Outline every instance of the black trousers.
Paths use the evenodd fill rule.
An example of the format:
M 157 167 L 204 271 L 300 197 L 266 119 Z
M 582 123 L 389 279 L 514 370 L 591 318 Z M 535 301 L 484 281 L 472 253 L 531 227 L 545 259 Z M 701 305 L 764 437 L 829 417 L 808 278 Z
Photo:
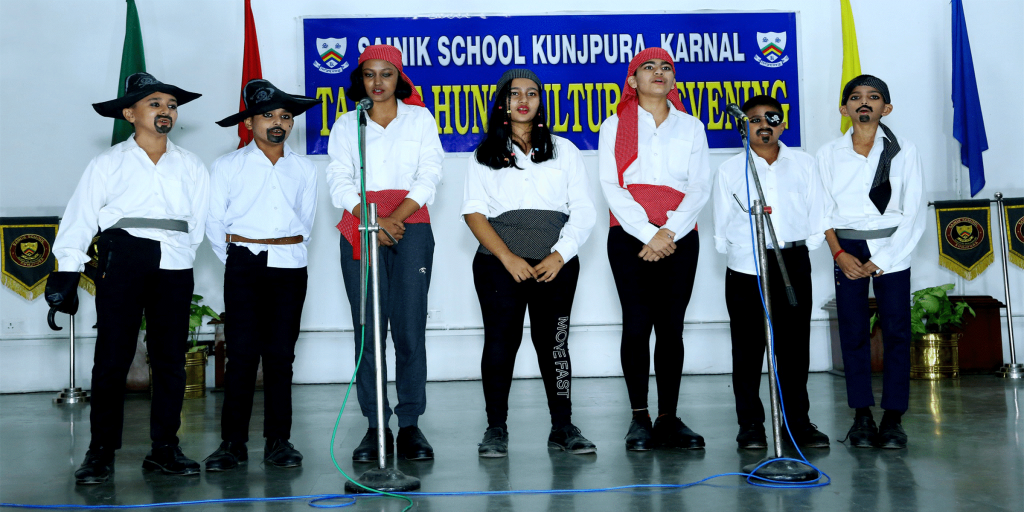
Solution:
M 98 243 L 100 276 L 96 281 L 97 337 L 92 374 L 91 425 L 91 448 L 121 448 L 124 417 L 124 400 L 126 380 L 136 349 L 141 321 L 144 311 L 147 319 L 147 346 L 153 378 L 153 395 L 151 404 L 150 435 L 154 447 L 179 444 L 176 433 L 180 426 L 180 416 L 185 385 L 185 355 L 189 326 L 190 303 L 194 285 L 192 269 L 164 270 L 159 268 L 161 253 L 159 242 L 131 236 L 122 229 L 104 231 Z
M 265 406 L 263 436 L 268 439 L 289 439 L 292 420 L 291 387 L 295 345 L 299 334 L 300 320 L 307 289 L 307 268 L 275 268 L 267 266 L 268 251 L 253 254 L 248 248 L 231 244 L 228 248 L 224 293 L 226 313 L 225 330 L 228 357 L 225 372 L 225 394 L 221 420 L 222 440 L 240 443 L 247 443 L 258 365 L 263 360 Z
M 675 253 L 656 262 L 646 262 L 637 256 L 644 244 L 624 231 L 619 225 L 610 228 L 607 245 L 608 255 L 622 310 L 623 330 L 620 354 L 623 372 L 632 409 L 646 409 L 651 360 L 650 339 L 652 327 L 656 335 L 654 363 L 658 393 L 659 414 L 675 415 L 677 406 L 684 356 L 683 329 L 685 312 L 692 293 L 699 251 L 699 238 L 695 230 L 678 240 Z
M 508 402 L 516 355 L 523 339 L 525 313 L 528 307 L 531 321 L 531 337 L 537 354 L 539 367 L 544 384 L 553 427 L 562 427 L 571 422 L 571 365 L 568 346 L 570 315 L 580 269 L 579 258 L 573 258 L 565 264 L 551 283 L 544 283 L 529 279 L 518 284 L 496 256 L 477 253 L 473 262 L 474 281 L 481 307 L 485 333 L 481 370 L 488 426 L 507 428 Z M 533 267 L 541 260 L 525 259 Z
M 791 431 L 799 431 L 809 426 L 807 382 L 809 363 L 809 344 L 812 292 L 810 263 L 806 246 L 782 249 L 784 261 L 797 298 L 797 307 L 791 306 L 788 301 L 775 251 L 768 251 L 768 276 L 771 299 L 771 310 L 778 379 L 785 415 Z M 759 397 L 759 389 L 762 378 L 761 371 L 766 352 L 766 343 L 763 310 L 756 276 L 727 269 L 725 284 L 726 303 L 730 317 L 733 371 L 732 378 L 738 423 L 744 425 L 765 423 L 764 407 Z

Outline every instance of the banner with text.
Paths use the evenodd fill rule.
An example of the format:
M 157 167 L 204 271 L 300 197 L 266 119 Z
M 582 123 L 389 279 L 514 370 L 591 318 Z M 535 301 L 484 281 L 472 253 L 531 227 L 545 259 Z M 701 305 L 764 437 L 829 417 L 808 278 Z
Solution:
M 484 134 L 496 81 L 505 70 L 516 67 L 530 67 L 544 82 L 549 125 L 555 133 L 571 140 L 581 149 L 597 150 L 599 124 L 613 113 L 620 98 L 629 61 L 643 48 L 661 46 L 675 59 L 677 86 L 687 111 L 705 123 L 710 148 L 737 148 L 742 145 L 734 121 L 726 112 L 727 103 L 741 104 L 753 95 L 769 94 L 781 102 L 788 127 L 781 140 L 793 148 L 801 145 L 796 14 L 791 12 L 723 13 L 619 15 L 480 16 L 436 18 L 307 18 L 303 20 L 303 63 L 306 95 L 322 100 L 322 106 L 306 112 L 307 154 L 326 154 L 329 134 L 336 118 L 354 108 L 354 102 L 345 95 L 360 54 L 370 44 L 390 44 L 402 50 L 404 71 L 413 80 L 436 121 L 443 148 L 449 152 L 472 152 Z

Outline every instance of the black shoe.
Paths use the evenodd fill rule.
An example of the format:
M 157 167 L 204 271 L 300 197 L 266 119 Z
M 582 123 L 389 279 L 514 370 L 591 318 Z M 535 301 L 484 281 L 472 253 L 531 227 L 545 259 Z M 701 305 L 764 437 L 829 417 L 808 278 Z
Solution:
M 284 468 L 300 467 L 303 457 L 299 451 L 295 449 L 292 443 L 282 439 L 267 439 L 265 446 L 264 462 L 268 463 L 274 466 Z
M 548 439 L 548 447 L 562 450 L 572 454 L 584 454 L 596 452 L 596 446 L 582 435 L 580 430 L 571 423 L 559 428 L 553 428 Z
M 156 448 L 153 448 L 145 458 L 143 464 L 143 469 L 150 470 L 158 470 L 166 474 L 177 475 L 196 475 L 200 474 L 200 466 L 197 462 L 186 457 L 179 446 L 172 446 L 167 445 Z
M 486 430 L 482 442 L 478 444 L 478 452 L 480 457 L 491 458 L 496 458 L 507 457 L 508 453 L 508 431 L 501 427 L 491 427 Z
M 745 425 L 741 425 L 736 440 L 740 449 L 755 450 L 762 450 L 767 448 L 767 442 L 764 424 L 756 423 Z
M 432 447 L 420 429 L 416 426 L 400 427 L 397 438 L 397 451 L 400 458 L 408 460 L 430 460 L 434 458 L 434 453 Z
M 376 462 L 378 459 L 378 428 L 369 428 L 357 447 L 353 452 L 352 460 L 356 462 Z M 385 455 L 390 456 L 394 454 L 394 438 L 390 428 L 385 428 Z
M 84 461 L 80 467 L 74 474 L 77 484 L 85 485 L 100 484 L 106 481 L 113 475 L 114 469 L 114 451 L 102 447 L 98 447 L 87 451 Z
M 901 423 L 895 422 L 883 421 L 880 426 L 876 438 L 876 446 L 885 449 L 906 449 L 908 440 L 905 430 L 902 427 Z
M 680 418 L 673 416 L 659 416 L 653 426 L 654 437 L 655 441 L 659 446 L 666 447 L 688 449 L 703 449 L 705 446 L 705 441 L 703 437 L 689 428 L 682 422 Z
M 829 437 L 818 430 L 816 425 L 812 424 L 807 424 L 806 428 L 791 432 L 796 443 L 800 448 L 828 448 L 830 445 Z
M 239 464 L 248 461 L 247 449 L 245 443 L 223 441 L 217 450 L 207 457 L 205 464 L 206 471 L 226 471 L 236 468 Z
M 874 446 L 874 442 L 878 432 L 875 422 L 871 416 L 856 416 L 853 424 L 842 442 L 848 439 L 851 446 L 859 448 L 870 448 Z
M 638 421 L 634 418 L 631 422 L 625 440 L 625 445 L 627 450 L 634 451 L 647 451 L 654 448 L 653 427 L 648 416 L 644 420 Z

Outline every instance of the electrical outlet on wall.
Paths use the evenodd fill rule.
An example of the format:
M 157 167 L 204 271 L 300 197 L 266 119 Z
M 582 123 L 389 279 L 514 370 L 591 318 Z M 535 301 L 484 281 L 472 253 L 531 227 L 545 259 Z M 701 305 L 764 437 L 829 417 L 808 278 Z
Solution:
M 2 330 L 4 334 L 18 334 L 24 332 L 24 320 L 5 320 L 3 323 L 3 328 Z

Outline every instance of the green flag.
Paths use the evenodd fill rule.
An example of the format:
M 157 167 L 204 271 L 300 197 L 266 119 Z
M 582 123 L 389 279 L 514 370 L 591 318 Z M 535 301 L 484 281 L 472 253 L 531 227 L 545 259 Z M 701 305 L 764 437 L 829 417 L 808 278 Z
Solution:
M 138 13 L 134 0 L 127 0 L 126 28 L 123 49 L 117 98 L 125 94 L 126 79 L 134 73 L 146 71 L 143 43 Z M 115 145 L 128 139 L 134 132 L 134 126 L 122 119 L 115 119 L 114 124 L 111 145 Z

